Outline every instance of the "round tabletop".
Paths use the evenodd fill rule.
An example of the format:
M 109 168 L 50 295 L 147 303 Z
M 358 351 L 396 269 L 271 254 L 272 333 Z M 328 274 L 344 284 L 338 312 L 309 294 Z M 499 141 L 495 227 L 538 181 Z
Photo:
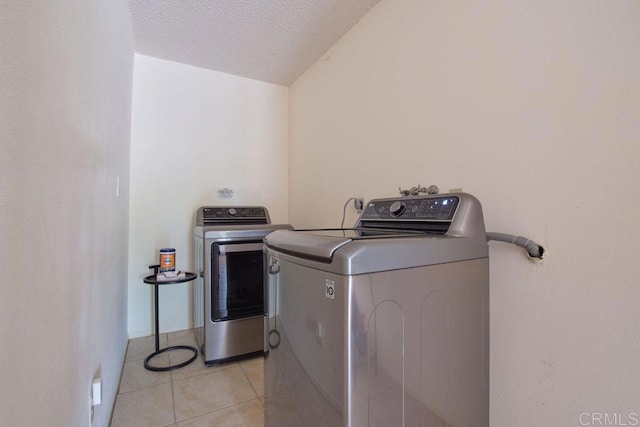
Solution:
M 156 274 L 154 274 L 147 276 L 143 279 L 144 283 L 155 285 L 176 284 L 187 282 L 196 279 L 197 275 L 194 273 L 188 272 L 184 272 L 185 276 L 184 278 L 169 280 L 157 280 Z

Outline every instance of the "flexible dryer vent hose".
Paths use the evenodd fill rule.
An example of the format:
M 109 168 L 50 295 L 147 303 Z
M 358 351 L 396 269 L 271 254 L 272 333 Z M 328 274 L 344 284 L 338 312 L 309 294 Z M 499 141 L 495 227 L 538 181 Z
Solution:
M 529 257 L 533 258 L 542 259 L 545 251 L 542 246 L 524 237 L 504 233 L 488 232 L 487 235 L 487 241 L 500 241 L 513 244 L 521 247 L 527 250 Z

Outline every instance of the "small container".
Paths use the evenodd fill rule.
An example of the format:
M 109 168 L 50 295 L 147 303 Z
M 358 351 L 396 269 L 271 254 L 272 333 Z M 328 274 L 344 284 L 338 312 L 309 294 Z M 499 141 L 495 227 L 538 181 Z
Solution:
M 160 251 L 160 261 L 159 263 L 160 265 L 159 272 L 175 271 L 175 248 L 161 248 Z

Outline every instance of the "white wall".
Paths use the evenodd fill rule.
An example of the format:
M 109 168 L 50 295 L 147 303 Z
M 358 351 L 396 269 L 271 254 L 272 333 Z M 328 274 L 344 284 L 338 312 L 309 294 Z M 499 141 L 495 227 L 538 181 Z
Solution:
M 176 247 L 178 269 L 189 270 L 193 268 L 192 234 L 196 209 L 204 205 L 264 205 L 268 209 L 273 223 L 287 223 L 288 131 L 288 88 L 140 55 L 135 55 L 132 126 L 129 262 L 129 337 L 146 336 L 153 332 L 152 287 L 143 283 L 142 278 L 149 273 L 147 266 L 158 263 L 159 249 L 163 247 Z M 192 328 L 191 284 L 166 286 L 160 289 L 160 332 Z M 232 188 L 235 194 L 233 200 L 219 199 L 217 190 L 225 187 Z
M 397 195 L 397 187 L 436 184 L 443 190 L 461 187 L 482 201 L 488 230 L 526 235 L 546 246 L 550 257 L 540 266 L 528 262 L 522 249 L 491 242 L 491 425 L 496 426 L 554 426 L 579 425 L 581 412 L 619 412 L 622 418 L 640 412 L 640 333 L 640 285 L 637 265 L 640 248 L 640 143 L 640 3 L 634 1 L 455 2 L 414 0 L 383 0 L 290 88 L 290 222 L 296 227 L 339 225 L 344 201 L 351 196 L 377 197 Z M 348 224 L 355 218 L 350 208 Z
M 126 300 L 129 151 L 133 56 L 131 22 L 126 1 L 75 0 L 63 2 L 3 2 L 0 25 L 0 231 L 2 274 L 0 293 L 0 426 L 88 426 L 90 421 L 89 392 L 94 374 L 103 378 L 103 403 L 96 408 L 93 426 L 107 426 L 115 398 L 126 347 Z M 117 175 L 122 185 L 119 199 L 115 193 Z

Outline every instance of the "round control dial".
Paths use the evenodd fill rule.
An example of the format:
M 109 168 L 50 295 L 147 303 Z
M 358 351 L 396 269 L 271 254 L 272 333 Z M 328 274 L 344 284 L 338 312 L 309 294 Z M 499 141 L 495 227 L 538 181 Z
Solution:
M 405 211 L 406 207 L 404 203 L 404 202 L 399 201 L 395 201 L 389 208 L 391 216 L 396 217 L 401 216 Z
M 236 216 L 237 214 L 237 210 L 235 208 L 231 208 L 227 211 L 230 216 Z

